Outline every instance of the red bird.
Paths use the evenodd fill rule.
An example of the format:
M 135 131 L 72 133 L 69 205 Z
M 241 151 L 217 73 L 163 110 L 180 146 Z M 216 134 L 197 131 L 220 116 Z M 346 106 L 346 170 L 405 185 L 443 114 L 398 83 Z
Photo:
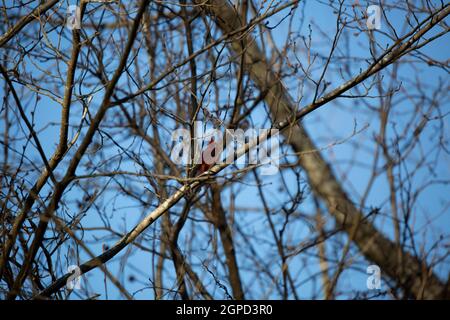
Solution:
M 216 152 L 215 147 L 216 149 L 216 144 L 213 136 L 211 138 L 206 148 L 202 153 L 201 158 L 201 163 L 199 167 L 194 168 L 193 177 L 197 176 L 209 170 L 217 161 L 219 155 Z

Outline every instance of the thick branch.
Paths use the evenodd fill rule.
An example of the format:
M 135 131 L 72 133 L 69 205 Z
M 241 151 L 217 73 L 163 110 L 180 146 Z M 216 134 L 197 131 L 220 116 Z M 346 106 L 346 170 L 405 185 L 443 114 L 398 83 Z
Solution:
M 27 15 L 23 17 L 11 28 L 2 36 L 0 38 L 0 47 L 2 47 L 13 37 L 17 34 L 28 24 L 35 19 L 40 17 L 43 14 L 54 6 L 59 0 L 51 0 L 44 3 L 37 7 L 31 12 Z

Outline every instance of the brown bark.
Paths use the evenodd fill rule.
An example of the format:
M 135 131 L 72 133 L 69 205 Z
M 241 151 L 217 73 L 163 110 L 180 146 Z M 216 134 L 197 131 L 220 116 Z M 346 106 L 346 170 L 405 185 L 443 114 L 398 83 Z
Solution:
M 213 212 L 213 222 L 216 228 L 218 229 L 226 258 L 226 263 L 229 273 L 230 284 L 232 288 L 234 298 L 238 300 L 244 300 L 244 295 L 238 267 L 232 233 L 230 226 L 227 222 L 225 212 L 222 206 L 220 194 L 221 188 L 214 184 L 212 187 L 213 200 L 212 204 Z

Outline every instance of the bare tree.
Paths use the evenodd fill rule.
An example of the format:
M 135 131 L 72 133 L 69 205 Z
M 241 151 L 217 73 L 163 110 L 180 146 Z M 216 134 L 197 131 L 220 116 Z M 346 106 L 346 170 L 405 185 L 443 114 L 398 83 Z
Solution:
M 449 233 L 443 226 L 449 222 L 448 175 L 449 146 L 448 127 L 448 56 L 445 51 L 450 5 L 437 1 L 396 1 L 369 3 L 354 1 L 185 1 L 80 1 L 71 7 L 69 1 L 14 1 L 2 5 L 0 34 L 2 92 L 1 143 L 0 292 L 5 299 L 32 299 L 107 298 L 118 294 L 127 299 L 209 299 L 393 298 L 436 299 L 449 297 Z M 280 141 L 278 154 L 268 154 L 277 164 L 273 175 L 265 174 L 266 162 L 249 162 L 250 156 L 272 141 Z M 172 133 L 187 132 L 185 162 L 176 161 L 178 142 Z M 382 286 L 366 287 L 368 265 L 381 272 Z M 267 128 L 238 144 L 233 139 L 256 128 Z M 214 138 L 197 135 L 199 128 L 215 134 Z M 83 275 L 80 287 L 72 287 L 77 275 Z M 233 161 L 219 161 L 230 154 Z

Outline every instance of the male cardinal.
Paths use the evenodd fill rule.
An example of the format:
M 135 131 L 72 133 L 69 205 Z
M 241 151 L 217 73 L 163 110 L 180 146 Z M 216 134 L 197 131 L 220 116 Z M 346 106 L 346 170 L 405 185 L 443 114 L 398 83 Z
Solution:
M 213 137 L 212 136 L 205 150 L 202 152 L 201 157 L 201 163 L 200 165 L 195 167 L 193 171 L 193 175 L 194 177 L 199 175 L 205 172 L 211 168 L 217 161 L 219 156 L 219 153 L 215 150 L 217 146 Z

